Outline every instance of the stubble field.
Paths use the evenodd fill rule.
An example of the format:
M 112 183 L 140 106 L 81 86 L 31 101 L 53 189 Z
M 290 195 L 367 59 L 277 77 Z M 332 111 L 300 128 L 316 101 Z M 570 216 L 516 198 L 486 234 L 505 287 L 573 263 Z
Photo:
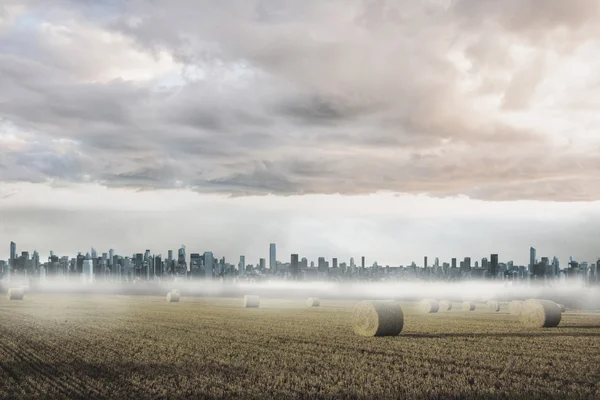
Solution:
M 319 308 L 305 308 L 304 299 L 292 300 L 262 299 L 260 309 L 242 309 L 242 299 L 204 298 L 183 298 L 180 303 L 166 303 L 163 297 L 28 294 L 23 302 L 0 299 L 0 398 L 220 398 L 224 399 L 343 398 L 351 399 L 416 398 L 600 398 L 600 314 L 566 312 L 558 329 L 525 329 L 520 326 L 516 317 L 508 314 L 504 304 L 500 314 L 479 310 L 471 313 L 460 311 L 421 315 L 409 304 L 404 304 L 405 328 L 399 337 L 365 338 L 354 335 L 350 325 L 352 307 L 356 302 L 323 300 Z

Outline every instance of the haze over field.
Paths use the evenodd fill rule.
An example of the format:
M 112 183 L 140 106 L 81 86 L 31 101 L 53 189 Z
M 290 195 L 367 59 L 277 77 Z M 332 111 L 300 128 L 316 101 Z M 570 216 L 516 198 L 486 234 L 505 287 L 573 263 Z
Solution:
M 252 262 L 267 255 L 268 243 L 276 241 L 280 260 L 295 252 L 311 259 L 321 256 L 345 258 L 365 256 L 370 264 L 407 264 L 426 255 L 444 260 L 470 255 L 474 260 L 497 252 L 502 260 L 527 265 L 529 245 L 565 264 L 569 256 L 594 261 L 600 254 L 600 113 L 600 12 L 597 0 L 536 0 L 310 1 L 253 0 L 145 2 L 3 0 L 0 11 L 0 243 L 18 242 L 19 248 L 70 255 L 93 246 L 128 254 L 148 248 L 163 253 L 183 243 L 194 251 L 210 250 L 233 260 L 243 254 Z M 0 259 L 8 258 L 8 245 L 0 247 Z

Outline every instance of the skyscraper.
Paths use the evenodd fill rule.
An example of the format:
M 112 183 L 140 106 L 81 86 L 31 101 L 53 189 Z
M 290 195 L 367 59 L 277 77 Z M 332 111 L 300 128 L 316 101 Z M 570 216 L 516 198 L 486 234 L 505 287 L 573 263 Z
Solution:
M 536 249 L 532 247 L 530 249 L 530 257 L 529 268 L 529 272 L 532 272 L 536 262 Z
M 213 277 L 214 262 L 213 253 L 211 252 L 205 252 L 204 255 L 205 279 L 212 279 Z
M 361 259 L 361 267 L 364 271 L 365 267 L 365 256 L 362 256 Z
M 115 253 L 114 249 L 110 249 L 109 252 L 109 264 L 111 267 L 114 263 L 114 259 Z
M 428 260 L 427 256 L 424 256 L 424 264 L 423 264 L 425 269 L 429 268 L 428 267 Z
M 276 263 L 276 244 L 274 243 L 270 243 L 269 250 L 269 267 L 271 271 L 271 273 L 275 273 L 277 268 Z
M 259 267 L 261 271 L 264 271 L 266 267 L 266 262 L 265 258 L 260 258 L 259 261 Z
M 334 268 L 338 268 L 338 260 L 337 258 L 333 258 L 332 261 L 332 267 Z
M 245 256 L 243 255 L 240 256 L 239 267 L 239 276 L 245 276 Z
M 491 279 L 496 279 L 496 277 L 498 273 L 498 254 L 491 254 L 489 268 Z
M 97 254 L 96 250 L 92 247 L 91 248 L 91 256 L 92 260 L 95 259 L 97 259 Z
M 11 241 L 10 244 L 10 258 L 9 263 L 10 267 L 14 268 L 14 264 L 17 257 L 16 254 L 16 245 L 15 243 Z
M 452 258 L 451 261 L 451 268 L 457 268 L 457 260 L 456 258 Z
M 300 270 L 298 260 L 298 254 L 291 254 L 291 272 L 293 279 L 297 280 L 299 278 Z

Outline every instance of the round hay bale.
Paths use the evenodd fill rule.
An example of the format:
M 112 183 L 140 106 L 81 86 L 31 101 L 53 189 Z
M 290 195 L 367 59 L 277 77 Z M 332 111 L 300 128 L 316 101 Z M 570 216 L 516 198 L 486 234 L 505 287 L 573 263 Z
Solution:
M 421 301 L 419 306 L 420 310 L 424 313 L 437 313 L 439 310 L 439 305 L 437 301 L 429 299 L 426 299 Z
M 320 299 L 316 297 L 309 297 L 306 302 L 307 307 L 319 307 L 320 305 Z
M 399 304 L 395 302 L 381 301 L 361 301 L 354 307 L 352 320 L 354 332 L 359 335 L 367 337 L 380 336 L 398 336 L 403 327 L 404 319 L 402 310 Z
M 172 291 L 167 294 L 167 302 L 179 302 L 180 298 L 180 294 L 178 292 L 174 292 Z
M 23 300 L 24 296 L 24 292 L 25 292 L 23 288 L 9 288 L 7 294 L 8 301 L 9 300 Z
M 519 315 L 520 313 L 520 311 L 524 302 L 520 300 L 512 300 L 508 305 L 508 309 L 510 314 L 515 315 Z
M 566 312 L 566 306 L 562 304 L 558 304 L 557 302 L 557 305 L 559 308 L 561 312 L 562 313 Z
M 523 303 L 519 316 L 520 321 L 522 325 L 533 328 L 554 327 L 558 326 L 561 320 L 562 314 L 560 309 L 556 303 L 548 300 L 529 299 Z
M 499 312 L 500 310 L 500 304 L 499 302 L 494 300 L 491 300 L 487 302 L 487 305 L 491 312 Z
M 245 295 L 244 298 L 244 307 L 247 308 L 258 308 L 260 303 L 260 299 L 259 296 L 253 295 Z
M 452 302 L 447 300 L 443 300 L 439 302 L 439 310 L 442 311 L 448 311 L 452 310 Z
M 476 307 L 475 303 L 470 301 L 464 301 L 462 305 L 462 310 L 465 311 L 474 311 Z

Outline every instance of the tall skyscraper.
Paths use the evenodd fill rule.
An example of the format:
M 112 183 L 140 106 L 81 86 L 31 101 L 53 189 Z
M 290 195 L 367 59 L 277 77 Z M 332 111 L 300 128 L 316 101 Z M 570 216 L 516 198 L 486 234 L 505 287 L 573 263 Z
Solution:
M 109 265 L 113 267 L 114 261 L 115 252 L 114 249 L 110 249 L 109 252 Z
M 269 250 L 269 268 L 271 271 L 271 273 L 275 273 L 277 269 L 276 262 L 276 244 L 274 243 L 270 243 Z
M 95 259 L 97 259 L 98 255 L 97 257 L 97 252 L 92 246 L 91 249 L 91 256 L 92 260 Z
M 452 258 L 451 261 L 451 267 L 453 268 L 457 268 L 457 260 L 456 258 Z
M 10 257 L 9 264 L 13 269 L 14 267 L 15 261 L 17 257 L 16 254 L 16 245 L 15 243 L 11 241 L 10 244 Z
M 533 269 L 536 262 L 536 249 L 532 247 L 530 249 L 530 259 L 529 266 L 529 270 L 531 273 Z
M 293 278 L 293 279 L 297 280 L 299 278 L 300 272 L 299 264 L 298 259 L 298 254 L 291 254 L 291 274 Z
M 427 256 L 424 256 L 424 264 L 423 264 L 425 269 L 429 268 L 428 267 L 428 260 Z
M 365 256 L 362 256 L 361 259 L 361 267 L 364 271 L 365 267 Z
M 211 279 L 213 278 L 214 266 L 214 262 L 213 253 L 211 252 L 205 252 L 204 255 L 205 279 Z
M 266 268 L 266 262 L 265 258 L 260 258 L 259 261 L 259 267 L 261 271 L 264 271 Z
M 498 273 L 498 254 L 491 254 L 490 261 L 489 270 L 491 279 L 496 279 L 496 277 Z
M 338 260 L 337 258 L 333 258 L 332 261 L 332 267 L 334 268 L 338 268 Z
M 243 255 L 240 256 L 239 267 L 239 276 L 245 276 L 245 256 Z

